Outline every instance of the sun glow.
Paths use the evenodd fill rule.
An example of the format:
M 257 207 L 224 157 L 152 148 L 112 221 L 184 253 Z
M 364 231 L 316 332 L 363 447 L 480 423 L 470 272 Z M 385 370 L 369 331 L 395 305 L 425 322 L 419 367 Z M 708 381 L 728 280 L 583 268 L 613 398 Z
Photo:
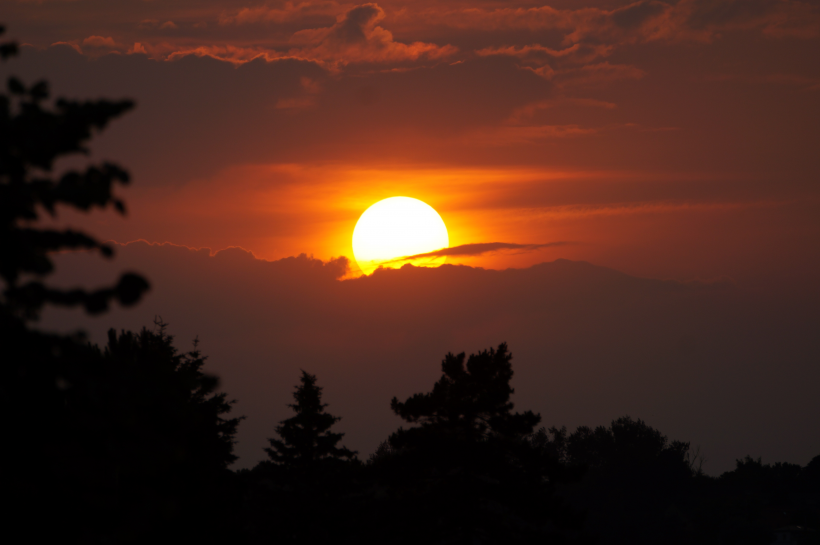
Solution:
M 441 217 L 432 207 L 417 199 L 406 197 L 392 197 L 378 202 L 369 207 L 360 217 L 353 232 L 353 251 L 357 263 L 364 274 L 369 274 L 380 266 L 396 268 L 408 263 L 418 266 L 435 266 L 443 264 L 446 259 L 443 255 L 412 259 L 401 259 L 407 257 L 431 252 L 449 247 L 449 238 L 447 229 Z

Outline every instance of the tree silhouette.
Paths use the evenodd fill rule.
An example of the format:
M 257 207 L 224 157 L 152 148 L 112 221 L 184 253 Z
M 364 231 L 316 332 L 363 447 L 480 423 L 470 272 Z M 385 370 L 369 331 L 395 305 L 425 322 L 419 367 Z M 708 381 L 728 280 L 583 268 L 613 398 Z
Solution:
M 407 530 L 401 543 L 529 543 L 546 540 L 562 541 L 566 527 L 575 527 L 581 521 L 571 511 L 554 501 L 553 487 L 560 479 L 561 465 L 533 448 L 527 438 L 541 418 L 530 411 L 514 412 L 510 398 L 514 391 L 509 383 L 513 375 L 507 344 L 503 343 L 496 349 L 491 348 L 469 356 L 447 354 L 442 363 L 442 375 L 430 392 L 415 394 L 402 403 L 392 398 L 391 409 L 414 428 L 396 430 L 371 460 L 368 466 L 379 486 L 388 490 L 388 500 L 373 500 L 378 506 L 376 532 L 371 539 L 408 519 L 415 521 Z
M 86 211 L 95 206 L 103 209 L 110 204 L 121 214 L 125 213 L 124 203 L 113 196 L 112 189 L 115 183 L 128 184 L 129 178 L 127 171 L 112 163 L 90 166 L 83 171 L 71 170 L 56 178 L 50 177 L 55 161 L 61 157 L 89 153 L 86 143 L 95 133 L 105 128 L 110 120 L 133 108 L 133 101 L 114 101 L 102 100 L 81 102 L 58 99 L 52 109 L 45 105 L 50 93 L 47 82 L 41 81 L 28 88 L 17 77 L 8 79 L 8 95 L 0 93 L 0 253 L 0 276 L 5 284 L 0 303 L 3 312 L 22 318 L 34 318 L 45 303 L 72 306 L 82 305 L 88 313 L 105 311 L 112 299 L 124 305 L 134 304 L 148 288 L 147 280 L 133 273 L 125 273 L 116 285 L 93 291 L 79 289 L 65 290 L 48 287 L 39 279 L 51 273 L 54 267 L 49 255 L 55 252 L 74 249 L 97 250 L 105 257 L 113 256 L 112 248 L 83 233 L 69 229 L 60 230 L 31 227 L 31 223 L 39 218 L 41 208 L 52 216 L 56 216 L 58 204 Z M 0 44 L 0 58 L 4 59 L 18 52 L 14 43 Z M 21 277 L 34 276 L 33 280 L 21 284 Z
M 594 429 L 584 426 L 579 427 L 567 440 L 567 456 L 570 463 L 598 468 L 616 465 L 646 465 L 656 460 L 669 461 L 682 471 L 690 471 L 685 459 L 689 448 L 689 442 L 671 441 L 659 431 L 653 428 L 640 419 L 634 420 L 627 415 L 612 421 L 610 427 L 600 426 Z
M 228 418 L 231 406 L 224 393 L 217 393 L 218 379 L 202 372 L 205 360 L 197 348 L 180 353 L 160 321 L 156 331 L 110 333 L 105 350 L 70 337 L 50 336 L 22 329 L 11 332 L 19 335 L 12 346 L 20 351 L 16 374 L 2 386 L 2 399 L 9 421 L 7 429 L 16 439 L 7 450 L 14 472 L 7 472 L 4 481 L 6 494 L 15 500 L 12 521 L 23 525 L 31 513 L 49 517 L 49 525 L 29 525 L 26 530 L 31 537 L 94 542 L 139 542 L 159 533 L 184 539 L 232 534 L 232 511 L 237 503 L 236 483 L 228 465 L 234 460 L 233 445 L 239 418 Z M 8 330 L 0 333 L 7 341 Z
M 37 331 L 28 326 L 46 304 L 79 306 L 89 313 L 103 312 L 113 300 L 127 306 L 138 301 L 149 285 L 138 274 L 125 273 L 115 285 L 92 291 L 54 289 L 43 281 L 54 270 L 51 254 L 65 250 L 94 250 L 109 258 L 112 248 L 79 231 L 38 228 L 36 222 L 44 212 L 54 216 L 62 205 L 84 211 L 112 206 L 123 215 L 126 207 L 113 193 L 114 185 L 129 183 L 128 173 L 112 162 L 52 175 L 56 160 L 89 153 L 87 142 L 114 118 L 133 108 L 133 101 L 50 101 L 47 82 L 41 81 L 28 88 L 16 78 L 8 79 L 8 94 L 0 94 L 0 280 L 0 343 L 3 379 L 0 383 L 0 401 L 7 420 L 5 433 L 14 439 L 8 448 L 3 490 L 14 506 L 7 512 L 10 533 L 25 532 L 31 541 L 62 541 L 100 543 L 134 543 L 162 534 L 181 540 L 207 541 L 232 533 L 230 510 L 237 504 L 233 473 L 226 467 L 235 459 L 232 450 L 239 419 L 226 417 L 230 407 L 223 393 L 216 393 L 217 380 L 202 371 L 205 359 L 197 349 L 179 354 L 161 322 L 157 331 L 111 333 L 105 351 L 88 343 L 82 334 L 58 335 Z M 0 59 L 17 53 L 15 43 L 0 44 Z
M 105 382 L 110 398 L 102 403 L 127 412 L 111 420 L 131 423 L 145 422 L 135 427 L 140 436 L 130 433 L 127 440 L 133 444 L 126 450 L 131 452 L 161 448 L 176 451 L 175 462 L 197 472 L 217 472 L 225 469 L 236 459 L 233 450 L 237 428 L 243 417 L 225 418 L 232 408 L 233 401 L 228 401 L 226 392 L 216 393 L 219 383 L 218 377 L 202 372 L 207 358 L 201 354 L 196 339 L 192 350 L 181 353 L 173 344 L 174 337 L 166 333 L 167 324 L 157 319 L 154 332 L 145 328 L 137 333 L 123 331 L 118 334 L 112 329 L 108 331 L 108 343 L 102 355 L 102 369 L 107 375 Z M 149 458 L 156 460 L 158 456 L 134 456 L 135 462 Z
M 243 510 L 245 531 L 251 543 L 270 543 L 272 531 L 276 534 L 277 542 L 303 544 L 345 542 L 344 536 L 349 536 L 357 518 L 351 502 L 343 499 L 353 488 L 352 476 L 361 466 L 355 458 L 356 452 L 337 446 L 344 434 L 331 432 L 331 427 L 341 419 L 324 411 L 327 405 L 321 402 L 322 388 L 318 386 L 316 377 L 302 370 L 300 381 L 293 394 L 294 403 L 288 405 L 297 414 L 283 421 L 274 429 L 279 437 L 269 439 L 270 447 L 265 449 L 270 459 L 262 462 L 244 476 L 247 486 Z
M 692 527 L 680 511 L 694 493 L 694 473 L 686 456 L 690 443 L 669 440 L 666 436 L 642 421 L 625 416 L 612 421 L 611 426 L 579 427 L 570 435 L 565 428 L 540 429 L 530 440 L 534 447 L 572 467 L 585 469 L 583 481 L 563 491 L 570 501 L 588 512 L 586 524 L 588 530 L 598 536 L 602 543 L 656 543 L 661 535 L 663 543 L 689 543 L 703 537 L 695 535 Z
M 217 393 L 218 379 L 202 372 L 206 359 L 198 349 L 196 341 L 192 350 L 180 353 L 162 321 L 157 321 L 155 330 L 108 332 L 108 342 L 104 350 L 92 349 L 95 356 L 64 379 L 73 386 L 68 390 L 60 437 L 53 444 L 63 475 L 60 479 L 77 506 L 99 505 L 93 513 L 78 519 L 91 526 L 100 538 L 140 541 L 159 534 L 187 539 L 201 539 L 230 534 L 233 530 L 227 522 L 236 500 L 232 473 L 227 466 L 237 458 L 232 453 L 240 417 L 228 418 L 232 403 L 227 400 L 225 393 Z M 134 524 L 133 515 L 140 514 L 140 524 Z M 106 475 L 116 475 L 116 481 L 107 480 Z
M 529 411 L 522 413 L 511 413 L 513 406 L 509 397 L 515 392 L 509 383 L 513 375 L 511 359 L 506 343 L 501 343 L 496 351 L 492 348 L 469 356 L 465 365 L 465 353 L 455 355 L 448 353 L 442 363 L 442 377 L 434 386 L 432 392 L 416 394 L 401 403 L 394 397 L 391 402 L 391 408 L 396 414 L 409 423 L 420 423 L 421 427 L 408 430 L 400 429 L 390 440 L 393 447 L 400 448 L 413 442 L 414 437 L 432 432 L 452 435 L 460 439 L 475 441 L 493 436 L 497 437 L 514 438 L 530 434 L 540 421 L 540 416 Z
M 306 469 L 329 460 L 351 460 L 357 453 L 346 448 L 336 446 L 345 434 L 331 432 L 330 428 L 342 418 L 325 412 L 326 404 L 321 403 L 322 388 L 316 385 L 316 376 L 303 371 L 300 382 L 293 395 L 295 403 L 287 405 L 297 413 L 292 417 L 284 420 L 274 429 L 281 439 L 269 438 L 271 447 L 265 449 L 272 462 L 291 468 Z

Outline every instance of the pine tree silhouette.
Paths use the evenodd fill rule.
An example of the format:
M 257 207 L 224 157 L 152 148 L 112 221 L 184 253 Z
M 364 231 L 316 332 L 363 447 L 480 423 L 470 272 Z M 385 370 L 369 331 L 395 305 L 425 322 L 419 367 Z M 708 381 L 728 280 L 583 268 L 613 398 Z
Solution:
M 355 457 L 356 452 L 337 446 L 345 434 L 329 431 L 341 418 L 325 412 L 326 405 L 321 400 L 322 388 L 318 386 L 316 376 L 303 371 L 293 394 L 294 403 L 287 405 L 294 410 L 295 415 L 280 422 L 275 429 L 278 438 L 269 438 L 270 448 L 266 448 L 269 459 L 258 464 L 247 476 L 248 486 L 243 510 L 245 517 L 243 524 L 250 543 L 271 543 L 271 529 L 275 527 L 275 539 L 278 544 L 347 543 L 345 536 L 354 535 L 355 509 L 356 503 L 350 500 L 350 492 L 355 489 L 354 477 L 362 466 Z
M 344 433 L 331 433 L 330 428 L 342 418 L 325 412 L 326 404 L 321 403 L 322 388 L 316 385 L 317 377 L 302 370 L 301 383 L 293 394 L 295 403 L 289 405 L 297 414 L 283 421 L 274 429 L 281 439 L 269 438 L 271 447 L 265 449 L 272 461 L 281 466 L 303 469 L 311 467 L 328 460 L 352 459 L 357 453 L 344 447 L 336 447 Z

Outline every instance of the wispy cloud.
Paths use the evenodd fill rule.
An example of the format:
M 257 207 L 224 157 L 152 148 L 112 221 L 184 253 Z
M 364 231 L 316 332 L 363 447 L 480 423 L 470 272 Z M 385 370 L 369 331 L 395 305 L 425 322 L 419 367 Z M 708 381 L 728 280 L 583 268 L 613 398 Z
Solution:
M 571 242 L 565 241 L 557 241 L 553 242 L 540 244 L 521 244 L 500 242 L 480 243 L 474 243 L 445 248 L 431 252 L 407 256 L 390 261 L 389 263 L 394 263 L 418 259 L 440 257 L 471 257 L 504 250 L 516 250 L 520 252 L 531 251 L 537 250 L 543 248 L 561 246 L 571 244 Z
M 379 25 L 386 17 L 384 10 L 376 4 L 369 3 L 354 7 L 339 17 L 334 25 L 330 27 L 299 30 L 291 37 L 290 43 L 302 47 L 290 51 L 291 53 L 325 62 L 331 65 L 343 65 L 353 62 L 391 62 L 414 61 L 421 58 L 436 59 L 450 56 L 456 52 L 457 48 L 450 45 L 441 46 L 425 42 L 404 43 L 394 40 L 392 33 Z

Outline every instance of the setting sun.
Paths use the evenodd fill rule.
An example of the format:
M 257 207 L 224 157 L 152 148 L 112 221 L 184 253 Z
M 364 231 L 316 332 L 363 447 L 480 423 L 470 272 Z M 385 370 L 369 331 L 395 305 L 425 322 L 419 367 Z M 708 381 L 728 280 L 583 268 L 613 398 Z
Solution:
M 369 207 L 360 217 L 353 232 L 353 250 L 356 261 L 364 274 L 369 274 L 380 266 L 389 267 L 398 267 L 409 262 L 418 266 L 430 266 L 443 264 L 446 258 L 442 256 L 430 256 L 411 260 L 402 258 L 424 254 L 449 247 L 449 239 L 447 229 L 440 215 L 429 205 L 417 199 L 406 197 L 392 197 L 378 202 Z

